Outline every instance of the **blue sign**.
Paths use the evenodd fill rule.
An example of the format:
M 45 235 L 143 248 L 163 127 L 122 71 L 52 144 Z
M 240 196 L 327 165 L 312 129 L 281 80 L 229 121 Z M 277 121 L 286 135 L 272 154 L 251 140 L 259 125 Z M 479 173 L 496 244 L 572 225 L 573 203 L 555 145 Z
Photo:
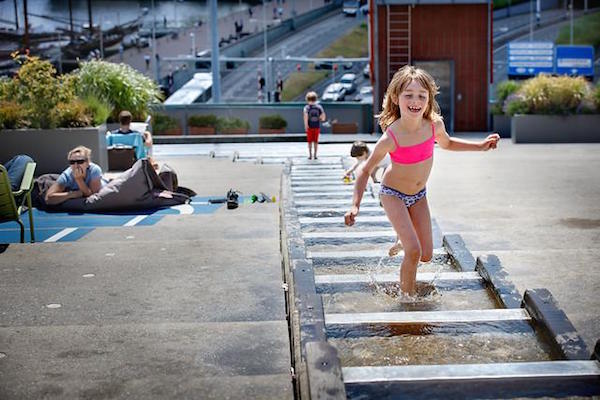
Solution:
M 556 73 L 560 75 L 579 75 L 593 77 L 594 73 L 594 46 L 574 46 L 560 45 L 556 47 Z
M 542 73 L 547 73 L 552 74 L 554 71 L 554 46 L 553 42 L 510 42 L 508 46 L 508 76 L 533 76 Z

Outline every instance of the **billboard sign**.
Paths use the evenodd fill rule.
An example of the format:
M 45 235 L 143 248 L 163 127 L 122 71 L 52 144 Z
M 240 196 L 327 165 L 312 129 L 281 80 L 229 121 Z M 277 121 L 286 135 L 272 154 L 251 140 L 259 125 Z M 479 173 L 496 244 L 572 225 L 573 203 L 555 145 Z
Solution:
M 558 45 L 556 48 L 556 54 L 555 58 L 556 62 L 556 73 L 562 75 L 580 75 L 593 77 L 594 73 L 594 46 L 576 46 Z
M 510 42 L 508 46 L 508 76 L 533 76 L 542 73 L 547 73 L 552 74 L 554 71 L 554 46 L 553 42 Z

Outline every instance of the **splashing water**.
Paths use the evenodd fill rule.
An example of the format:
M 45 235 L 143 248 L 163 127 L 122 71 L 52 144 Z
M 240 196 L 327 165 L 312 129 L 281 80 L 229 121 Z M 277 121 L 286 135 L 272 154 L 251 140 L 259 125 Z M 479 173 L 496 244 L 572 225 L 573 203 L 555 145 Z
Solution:
M 375 274 L 380 271 L 383 263 L 383 261 L 387 256 L 388 255 L 383 255 L 379 260 L 377 264 L 374 268 L 369 268 L 367 273 L 370 279 L 372 285 L 373 285 L 376 292 L 383 292 L 385 289 L 379 284 L 377 282 L 375 278 Z

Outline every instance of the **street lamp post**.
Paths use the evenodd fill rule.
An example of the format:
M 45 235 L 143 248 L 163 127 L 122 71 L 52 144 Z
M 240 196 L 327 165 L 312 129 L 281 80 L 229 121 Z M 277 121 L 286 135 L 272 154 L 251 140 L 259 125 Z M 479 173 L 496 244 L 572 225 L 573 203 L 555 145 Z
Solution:
M 157 56 L 156 45 L 156 33 L 155 35 L 156 23 L 155 4 L 154 0 L 152 0 L 151 4 L 153 17 L 152 28 L 152 57 L 153 61 L 152 61 L 154 66 L 155 78 L 158 83 L 159 80 L 159 76 Z
M 191 47 L 191 52 L 193 57 L 196 57 L 196 51 L 195 38 L 195 34 L 194 32 L 190 32 L 189 35 L 191 39 L 192 46 Z
M 570 45 L 573 45 L 573 38 L 574 34 L 573 29 L 574 29 L 573 25 L 573 21 L 574 7 L 573 0 L 571 0 L 570 5 Z
M 533 41 L 533 1 L 535 0 L 531 0 L 529 1 L 530 7 L 530 25 L 529 40 L 532 41 Z
M 212 95 L 213 103 L 221 103 L 220 72 L 218 33 L 218 17 L 217 0 L 210 0 L 211 29 L 211 65 L 213 81 L 212 90 Z
M 269 87 L 270 89 L 270 79 L 268 71 L 268 57 L 267 34 L 267 28 L 266 11 L 265 2 L 266 1 L 262 0 L 263 16 L 263 31 L 264 53 L 264 64 L 265 86 L 267 94 L 266 98 L 267 102 L 270 102 Z

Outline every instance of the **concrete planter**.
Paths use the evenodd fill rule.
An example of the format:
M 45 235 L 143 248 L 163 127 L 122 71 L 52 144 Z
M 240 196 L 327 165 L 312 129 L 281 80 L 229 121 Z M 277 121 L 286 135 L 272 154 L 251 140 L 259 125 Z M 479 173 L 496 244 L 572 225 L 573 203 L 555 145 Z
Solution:
M 183 133 L 182 129 L 180 127 L 169 129 L 168 129 L 161 132 L 154 133 L 157 135 L 161 135 L 178 136 L 182 135 Z
M 493 115 L 493 131 L 499 134 L 503 138 L 511 138 L 511 116 L 505 115 Z
M 259 134 L 284 134 L 285 132 L 285 128 L 278 129 L 260 128 L 259 129 Z
M 216 129 L 213 127 L 203 127 L 189 126 L 189 134 L 192 135 L 213 135 L 216 133 Z
M 333 134 L 356 134 L 358 131 L 358 124 L 356 123 L 332 123 L 331 125 L 331 129 Z
M 60 173 L 68 166 L 67 159 L 68 152 L 77 146 L 82 145 L 92 150 L 92 161 L 100 166 L 104 172 L 108 170 L 108 158 L 106 142 L 106 125 L 105 124 L 95 127 L 75 128 L 37 129 L 24 129 L 4 130 L 0 131 L 0 162 L 5 162 L 17 154 L 27 154 L 37 162 L 36 175 L 48 173 Z
M 571 115 L 567 116 L 545 115 L 517 115 L 512 117 L 511 126 L 511 135 L 513 143 L 565 143 L 600 142 L 600 114 L 592 115 Z

